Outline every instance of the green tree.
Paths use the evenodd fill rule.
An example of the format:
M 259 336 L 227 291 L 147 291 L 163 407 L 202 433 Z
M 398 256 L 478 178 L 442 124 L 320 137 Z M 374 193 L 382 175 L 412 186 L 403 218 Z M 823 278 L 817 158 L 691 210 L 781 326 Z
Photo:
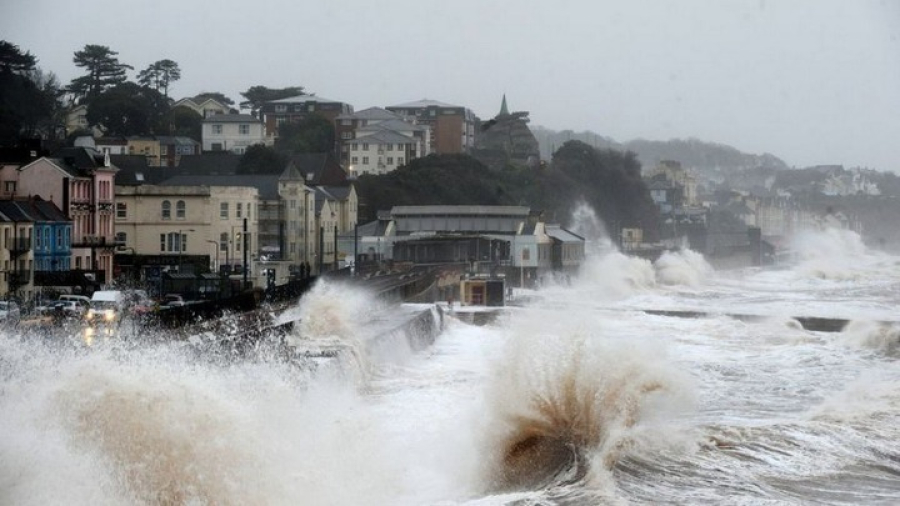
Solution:
M 581 141 L 568 141 L 554 153 L 550 170 L 542 179 L 555 194 L 555 209 L 560 218 L 570 216 L 576 202 L 582 200 L 588 203 L 609 226 L 628 227 L 641 227 L 652 241 L 658 229 L 658 210 L 650 196 L 650 192 L 640 174 L 640 165 L 634 153 L 605 149 L 598 150 Z
M 297 122 L 286 122 L 279 127 L 279 134 L 274 147 L 281 151 L 297 153 L 310 153 L 333 152 L 335 145 L 335 132 L 333 124 L 325 117 L 319 114 L 311 114 Z
M 51 73 L 46 74 L 36 67 L 36 58 L 28 52 L 23 52 L 15 45 L 6 41 L 0 41 L 0 143 L 12 145 L 24 138 L 32 138 L 55 139 L 62 135 L 62 106 L 60 99 L 62 92 L 55 76 Z
M 32 70 L 36 67 L 37 59 L 28 52 L 23 53 L 18 46 L 9 42 L 4 40 L 0 40 L 0 72 L 7 72 L 17 74 L 23 74 Z
M 195 102 L 199 102 L 208 99 L 213 99 L 225 105 L 234 105 L 234 101 L 223 94 L 219 92 L 203 92 L 192 98 Z
M 152 88 L 146 87 L 130 82 L 124 82 L 100 94 L 92 101 L 87 113 L 87 120 L 90 125 L 102 127 L 106 134 L 126 136 L 135 135 L 153 135 L 160 124 L 163 117 L 169 109 L 169 101 L 161 94 Z
M 296 86 L 277 89 L 272 89 L 259 85 L 255 85 L 240 94 L 246 99 L 239 104 L 242 109 L 250 109 L 252 113 L 256 113 L 262 106 L 266 102 L 302 95 L 304 94 L 304 88 L 300 86 Z
M 80 51 L 75 52 L 73 60 L 76 66 L 86 69 L 87 75 L 73 79 L 68 90 L 78 98 L 90 101 L 104 91 L 126 81 L 126 70 L 134 68 L 129 65 L 120 63 L 117 57 L 118 53 L 105 46 L 88 44 Z
M 164 59 L 155 62 L 139 73 L 137 77 L 140 84 L 154 88 L 157 92 L 161 91 L 164 96 L 168 97 L 169 86 L 171 82 L 179 80 L 181 76 L 181 71 L 178 65 L 174 60 Z
M 253 145 L 248 148 L 242 156 L 236 168 L 236 173 L 241 174 L 279 174 L 286 168 L 288 161 L 287 155 L 272 148 L 261 145 Z
M 180 106 L 171 109 L 161 118 L 160 125 L 155 129 L 159 133 L 165 133 L 169 135 L 189 137 L 199 142 L 201 141 L 202 123 L 203 119 L 201 115 L 188 107 Z

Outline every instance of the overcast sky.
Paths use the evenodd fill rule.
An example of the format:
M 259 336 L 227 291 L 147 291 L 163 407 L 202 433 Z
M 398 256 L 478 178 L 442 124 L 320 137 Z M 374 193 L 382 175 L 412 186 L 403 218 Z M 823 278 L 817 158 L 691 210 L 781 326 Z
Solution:
M 72 62 L 73 53 L 88 44 L 107 45 L 137 71 L 162 58 L 177 61 L 183 76 L 169 92 L 175 99 L 205 91 L 221 91 L 238 103 L 249 86 L 284 87 L 298 85 L 321 96 L 346 102 L 358 110 L 427 98 L 467 106 L 483 119 L 496 115 L 504 92 L 512 110 L 530 110 L 532 124 L 559 130 L 591 130 L 619 141 L 641 138 L 660 140 L 691 137 L 728 144 L 748 153 L 770 152 L 797 166 L 832 163 L 900 171 L 900 0 L 659 0 L 583 1 L 515 0 L 291 0 L 221 1 L 163 0 L 0 0 L 0 36 L 37 56 L 41 68 L 56 73 L 64 84 L 81 73 Z

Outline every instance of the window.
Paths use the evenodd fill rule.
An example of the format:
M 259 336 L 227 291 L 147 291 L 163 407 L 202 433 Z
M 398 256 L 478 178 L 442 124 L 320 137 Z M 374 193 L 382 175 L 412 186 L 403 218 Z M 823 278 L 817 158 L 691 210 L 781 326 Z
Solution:
M 348 126 L 352 124 L 352 121 L 349 119 L 341 119 L 340 124 L 343 126 Z
M 127 234 L 124 232 L 117 232 L 115 238 L 115 242 L 118 244 L 123 245 L 127 243 Z
M 362 148 L 364 151 L 368 151 L 369 149 L 369 144 L 367 143 L 363 143 Z
M 297 112 L 302 112 L 303 110 L 303 106 L 300 104 L 296 104 L 294 107 L 294 111 Z
M 365 156 L 362 158 L 362 162 L 364 165 L 369 163 L 369 157 Z
M 127 218 L 127 204 L 119 202 L 117 203 L 116 204 L 116 215 L 117 219 L 123 219 Z
M 358 158 L 357 156 L 353 156 L 352 158 L 351 156 L 351 163 L 353 164 L 357 164 L 358 162 Z
M 176 204 L 176 218 L 180 220 L 184 220 L 186 215 L 186 204 L 184 200 L 179 200 Z
M 346 131 L 341 133 L 341 138 L 345 140 L 353 139 L 352 138 L 352 132 Z
M 222 251 L 228 252 L 228 233 L 222 233 L 220 234 L 219 243 L 219 249 Z
M 35 249 L 40 250 L 42 249 L 42 234 L 39 230 L 35 235 Z
M 236 218 L 242 218 L 243 204 L 239 202 L 239 203 L 236 204 Z
M 352 143 L 351 146 L 351 150 L 354 151 L 358 151 L 358 143 Z
M 161 205 L 161 216 L 163 220 L 171 220 L 171 202 L 167 200 L 164 200 Z
M 250 125 L 248 124 L 240 124 L 239 127 L 239 134 L 242 135 L 249 135 L 250 133 Z
M 4 188 L 5 192 L 10 193 L 15 193 L 16 191 L 16 182 L 14 181 L 6 181 L 4 184 Z
M 227 220 L 229 216 L 229 207 L 227 202 L 224 202 L 220 203 L 220 218 L 224 220 Z
M 389 165 L 393 165 L 394 161 L 394 158 L 392 157 L 387 157 L 387 164 Z
M 164 145 L 161 145 L 160 148 L 160 155 L 163 156 L 167 156 L 168 150 L 168 146 Z
M 187 238 L 186 234 L 182 234 L 177 232 L 171 232 L 167 234 L 160 234 L 160 252 L 174 252 L 185 251 Z
M 398 157 L 397 160 L 397 165 L 403 165 L 404 161 L 404 158 L 402 157 Z
M 212 133 L 217 135 L 221 135 L 223 132 L 223 125 L 221 124 L 213 124 L 212 127 Z
M 280 104 L 275 106 L 275 112 L 278 113 L 283 113 L 287 112 L 287 105 L 283 104 Z
M 296 205 L 297 201 L 294 199 L 292 199 L 289 201 L 290 209 L 296 209 Z

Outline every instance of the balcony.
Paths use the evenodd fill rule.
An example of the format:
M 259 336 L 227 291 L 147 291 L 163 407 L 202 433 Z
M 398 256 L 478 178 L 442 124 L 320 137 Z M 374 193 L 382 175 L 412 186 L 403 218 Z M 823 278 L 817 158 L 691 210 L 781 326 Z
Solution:
M 118 243 L 114 239 L 101 236 L 87 235 L 80 239 L 73 240 L 72 248 L 109 248 L 111 249 L 116 247 Z

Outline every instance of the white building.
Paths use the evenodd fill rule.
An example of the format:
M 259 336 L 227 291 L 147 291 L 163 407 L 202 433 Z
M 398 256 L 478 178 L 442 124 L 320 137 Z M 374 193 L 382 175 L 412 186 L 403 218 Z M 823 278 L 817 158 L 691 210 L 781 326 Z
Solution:
M 420 140 L 389 130 L 381 130 L 353 140 L 349 145 L 349 161 L 351 171 L 357 175 L 371 174 L 380 175 L 390 172 L 403 165 L 413 158 L 417 158 L 420 151 Z
M 196 100 L 193 98 L 184 98 L 172 104 L 172 110 L 176 107 L 186 107 L 198 113 L 204 118 L 208 118 L 217 115 L 228 114 L 232 111 L 228 105 L 211 98 Z
M 202 126 L 202 151 L 227 151 L 238 154 L 243 154 L 249 146 L 259 144 L 265 144 L 265 136 L 263 124 L 256 118 L 250 115 L 236 114 L 219 114 L 204 119 Z

